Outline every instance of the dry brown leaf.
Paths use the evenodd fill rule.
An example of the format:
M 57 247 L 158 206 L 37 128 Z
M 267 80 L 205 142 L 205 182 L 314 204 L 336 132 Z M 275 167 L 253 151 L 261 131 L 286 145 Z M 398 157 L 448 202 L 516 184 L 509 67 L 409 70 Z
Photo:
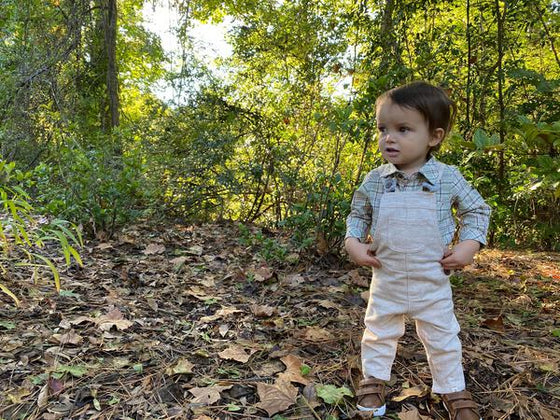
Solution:
M 366 278 L 361 275 L 359 269 L 353 269 L 355 270 L 351 270 L 348 274 L 350 280 L 350 284 L 352 284 L 360 287 L 367 288 L 369 287 L 369 278 Z
M 166 374 L 170 375 L 177 374 L 191 374 L 194 366 L 187 358 L 180 358 L 175 365 L 166 369 Z
M 221 337 L 225 337 L 229 331 L 230 329 L 229 325 L 227 324 L 221 324 L 218 330 Z
M 266 411 L 271 416 L 281 411 L 285 410 L 295 403 L 298 393 L 298 389 L 290 384 L 289 382 L 278 382 L 273 385 L 262 383 L 257 383 L 257 392 L 261 401 L 256 406 Z
M 231 345 L 231 346 L 219 353 L 218 354 L 222 359 L 233 360 L 243 363 L 247 363 L 253 353 L 257 350 L 249 349 L 245 348 L 238 345 Z
M 286 371 L 282 373 L 278 376 L 278 381 L 295 382 L 304 385 L 308 385 L 310 382 L 310 380 L 304 377 L 301 373 L 301 368 L 304 362 L 299 357 L 290 354 L 279 359 L 284 363 L 286 367 Z
M 185 264 L 185 263 L 188 259 L 188 257 L 183 256 L 179 256 L 168 261 L 176 268 L 179 268 Z
M 202 255 L 204 251 L 202 247 L 203 246 L 196 245 L 195 246 L 189 247 L 186 251 L 186 253 L 191 255 L 200 256 Z
M 403 409 L 398 415 L 399 420 L 430 420 L 431 417 L 421 415 L 416 408 L 414 408 L 410 410 Z
M 205 404 L 210 405 L 215 403 L 221 399 L 221 395 L 220 393 L 224 390 L 230 389 L 232 387 L 231 385 L 227 386 L 214 385 L 207 387 L 197 387 L 189 389 L 189 391 L 195 398 L 189 402 L 192 404 Z
M 279 361 L 275 360 L 263 364 L 262 366 L 251 367 L 252 371 L 257 375 L 263 377 L 273 376 L 278 373 L 284 371 L 284 366 Z
M 20 387 L 16 389 L 11 391 L 7 391 L 7 395 L 13 404 L 19 404 L 23 403 L 24 398 L 28 396 L 32 393 L 32 390 L 26 387 Z
M 40 408 L 44 407 L 48 404 L 49 394 L 49 384 L 45 383 L 41 389 L 38 396 L 37 401 L 37 406 Z
M 495 331 L 504 332 L 505 328 L 502 315 L 501 315 L 496 318 L 487 319 L 482 322 L 481 325 Z
M 264 305 L 258 305 L 254 304 L 256 305 L 251 305 L 251 309 L 253 313 L 256 317 L 267 318 L 265 317 L 270 317 L 276 313 L 276 308 Z
M 218 319 L 227 317 L 232 314 L 237 313 L 243 312 L 243 311 L 234 307 L 223 307 L 216 311 L 214 315 L 212 315 L 199 318 L 201 322 L 206 323 L 214 321 Z M 208 297 L 205 298 L 208 299 Z
M 429 388 L 425 385 L 415 386 L 410 388 L 406 388 L 401 391 L 399 395 L 392 398 L 393 401 L 399 402 L 411 397 L 422 397 L 428 394 Z
M 258 282 L 263 282 L 273 277 L 274 273 L 269 267 L 264 266 L 256 269 L 252 270 L 252 272 L 254 275 L 254 280 Z
M 117 307 L 106 314 L 94 319 L 94 321 L 102 331 L 109 331 L 114 327 L 118 330 L 124 330 L 128 328 L 134 324 L 130 321 L 123 318 L 125 317 Z
M 76 345 L 80 345 L 83 341 L 83 337 L 77 334 L 72 330 L 64 334 L 53 334 L 52 338 L 62 345 L 68 345 L 66 344 Z
M 360 297 L 361 297 L 363 301 L 367 303 L 369 300 L 370 294 L 369 290 L 367 290 L 360 293 Z
M 86 316 L 80 316 L 68 322 L 72 325 L 78 325 L 82 323 L 89 322 L 95 322 L 93 318 Z
M 320 300 L 316 303 L 320 306 L 327 309 L 335 309 L 339 310 L 340 309 L 338 305 L 334 304 L 332 301 L 328 300 Z
M 303 339 L 314 342 L 321 342 L 331 340 L 333 339 L 333 335 L 327 330 L 323 328 L 317 327 L 307 327 L 303 333 Z
M 160 254 L 164 253 L 166 249 L 164 245 L 163 244 L 151 243 L 153 244 L 149 244 L 144 250 L 143 253 L 146 255 L 151 255 Z
M 299 274 L 295 274 L 293 275 L 287 275 L 283 280 L 283 284 L 290 287 L 296 287 L 305 282 L 305 279 Z

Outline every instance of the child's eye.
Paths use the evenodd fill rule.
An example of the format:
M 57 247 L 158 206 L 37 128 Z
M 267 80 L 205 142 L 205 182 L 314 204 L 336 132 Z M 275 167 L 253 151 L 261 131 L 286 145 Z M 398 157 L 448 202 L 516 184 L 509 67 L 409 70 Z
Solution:
M 380 126 L 377 128 L 380 133 L 384 133 L 386 130 L 387 129 L 383 126 Z
M 402 127 L 400 127 L 399 130 L 401 132 L 406 132 L 411 130 L 408 127 L 404 126 Z

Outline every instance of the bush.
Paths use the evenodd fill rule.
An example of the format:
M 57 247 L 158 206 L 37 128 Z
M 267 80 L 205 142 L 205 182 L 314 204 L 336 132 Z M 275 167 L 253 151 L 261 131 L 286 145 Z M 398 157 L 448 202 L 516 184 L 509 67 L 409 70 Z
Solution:
M 34 268 L 34 279 L 45 270 L 50 271 L 55 283 L 56 290 L 60 292 L 60 280 L 59 269 L 52 258 L 48 255 L 47 245 L 53 245 L 57 252 L 62 253 L 65 265 L 69 267 L 73 259 L 80 265 L 83 263 L 75 246 L 82 246 L 82 240 L 79 230 L 65 221 L 58 219 L 51 220 L 47 218 L 36 214 L 29 195 L 19 184 L 30 181 L 30 174 L 16 171 L 14 162 L 8 163 L 0 159 L 0 243 L 2 250 L 0 257 L 0 275 L 4 278 L 9 278 L 13 268 L 25 266 Z M 5 284 L 0 282 L 0 290 L 12 298 L 15 303 L 19 306 L 19 300 L 13 290 L 9 289 Z

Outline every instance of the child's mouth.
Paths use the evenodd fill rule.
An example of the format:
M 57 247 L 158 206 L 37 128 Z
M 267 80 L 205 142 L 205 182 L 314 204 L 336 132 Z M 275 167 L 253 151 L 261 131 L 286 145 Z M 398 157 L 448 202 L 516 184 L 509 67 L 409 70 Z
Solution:
M 389 154 L 396 154 L 400 151 L 399 150 L 394 148 L 389 147 L 385 149 L 386 153 Z

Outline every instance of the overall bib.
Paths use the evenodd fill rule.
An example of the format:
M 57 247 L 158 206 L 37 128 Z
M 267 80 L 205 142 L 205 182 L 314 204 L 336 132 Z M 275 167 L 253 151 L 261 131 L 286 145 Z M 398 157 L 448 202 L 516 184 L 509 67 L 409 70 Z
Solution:
M 374 377 L 388 382 L 396 352 L 398 339 L 404 334 L 404 315 L 415 320 L 417 334 L 425 348 L 433 380 L 432 390 L 436 393 L 448 393 L 465 390 L 465 383 L 462 365 L 461 345 L 458 336 L 460 328 L 453 311 L 452 292 L 448 278 L 439 262 L 446 248 L 438 226 L 436 191 L 397 191 L 395 179 L 388 179 L 381 199 L 379 214 L 373 240 L 372 248 L 383 266 L 379 270 L 374 268 L 365 320 L 365 330 L 362 341 L 362 366 L 364 377 Z M 439 179 L 435 187 L 440 187 Z

